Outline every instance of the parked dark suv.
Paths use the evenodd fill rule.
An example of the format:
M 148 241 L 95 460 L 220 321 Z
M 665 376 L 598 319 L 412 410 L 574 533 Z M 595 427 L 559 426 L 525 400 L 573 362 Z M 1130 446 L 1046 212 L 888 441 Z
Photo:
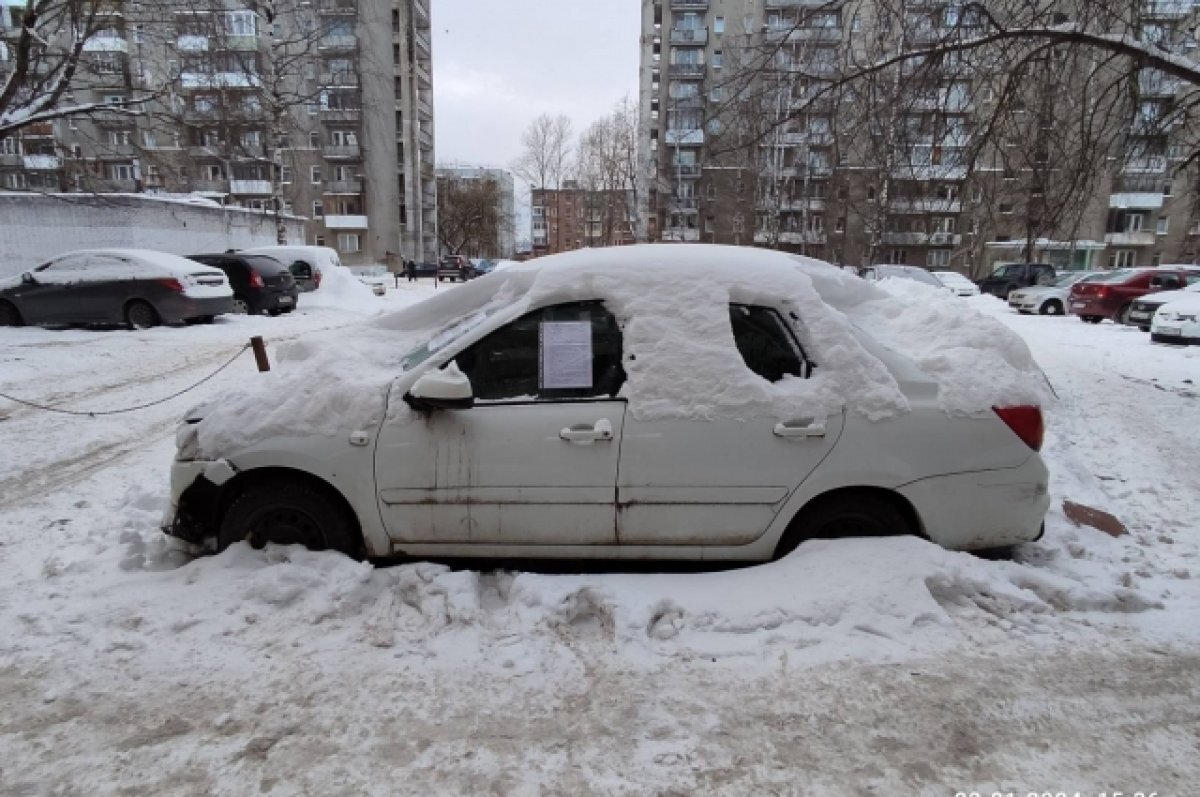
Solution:
M 292 273 L 283 263 L 269 256 L 237 253 L 195 255 L 189 256 L 193 260 L 220 269 L 226 273 L 234 293 L 234 312 L 257 315 L 266 312 L 273 316 L 295 310 L 299 291 Z
M 1056 278 L 1055 269 L 1050 264 L 1034 263 L 1012 263 L 1001 266 L 989 276 L 978 282 L 978 286 L 981 292 L 990 294 L 1006 300 L 1011 292 L 1023 287 L 1051 284 Z
M 437 273 L 438 282 L 447 279 L 454 281 L 466 281 L 476 276 L 473 266 L 467 258 L 461 255 L 444 255 L 438 264 Z

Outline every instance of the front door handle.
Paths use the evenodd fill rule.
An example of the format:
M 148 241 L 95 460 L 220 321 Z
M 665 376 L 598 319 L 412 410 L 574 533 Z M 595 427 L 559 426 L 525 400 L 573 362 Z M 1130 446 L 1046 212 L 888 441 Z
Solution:
M 579 424 L 563 428 L 558 436 L 565 441 L 587 443 L 598 441 L 611 441 L 614 435 L 611 423 L 606 419 L 599 419 L 591 426 L 584 424 Z
M 774 434 L 779 437 L 825 437 L 825 424 L 813 418 L 797 418 L 776 423 L 773 430 Z

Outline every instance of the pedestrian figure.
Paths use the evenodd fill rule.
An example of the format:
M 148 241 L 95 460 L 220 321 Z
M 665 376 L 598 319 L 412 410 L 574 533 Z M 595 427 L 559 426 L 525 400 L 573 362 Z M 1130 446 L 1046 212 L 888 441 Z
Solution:
M 412 260 L 405 261 L 405 269 L 408 281 L 411 282 L 416 281 L 416 263 Z

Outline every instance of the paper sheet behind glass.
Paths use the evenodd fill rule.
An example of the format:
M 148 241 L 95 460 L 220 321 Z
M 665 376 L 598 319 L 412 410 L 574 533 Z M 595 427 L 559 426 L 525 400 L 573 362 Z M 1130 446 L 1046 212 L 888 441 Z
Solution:
M 591 388 L 593 384 L 591 321 L 568 321 L 564 322 L 542 322 L 541 327 L 541 387 L 549 389 L 560 388 Z

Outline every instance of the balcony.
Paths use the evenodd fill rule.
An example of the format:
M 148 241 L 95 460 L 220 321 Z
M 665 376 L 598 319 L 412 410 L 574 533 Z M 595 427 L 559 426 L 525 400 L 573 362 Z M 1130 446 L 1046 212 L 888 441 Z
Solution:
M 356 121 L 361 118 L 361 109 L 357 108 L 323 108 L 320 112 L 321 121 L 326 122 L 345 122 Z
M 96 156 L 103 161 L 109 159 L 127 161 L 136 154 L 134 145 L 127 143 L 117 144 L 107 143 L 101 143 L 97 145 Z
M 702 177 L 702 166 L 698 164 L 672 164 L 672 172 L 676 177 L 684 179 L 696 179 Z
M 353 50 L 357 48 L 357 37 L 353 35 L 339 35 L 327 35 L 322 37 L 319 41 L 319 49 L 324 50 Z
M 357 11 L 357 4 L 352 0 L 321 0 L 318 7 L 318 13 L 331 16 L 342 15 L 354 15 Z
M 961 212 L 961 202 L 957 200 L 930 198 L 922 199 L 895 199 L 889 202 L 889 211 L 898 214 L 923 214 L 927 213 L 956 214 Z
M 18 153 L 8 153 L 0 152 L 0 167 L 23 167 L 23 156 Z
M 225 195 L 229 193 L 229 186 L 228 182 L 222 179 L 192 179 L 189 184 L 190 190 L 197 193 Z
M 672 110 L 700 110 L 704 109 L 706 103 L 703 97 L 699 96 L 691 96 L 687 97 L 669 97 L 666 102 L 667 109 Z
M 928 243 L 932 246 L 957 246 L 961 244 L 962 238 L 960 234 L 948 232 L 934 232 L 929 235 Z
M 1151 0 L 1142 5 L 1142 17 L 1147 20 L 1153 19 L 1160 20 L 1178 20 L 1185 19 L 1190 15 L 1193 5 L 1192 0 Z
M 98 183 L 96 187 L 99 192 L 104 193 L 134 193 L 138 191 L 138 185 L 136 180 L 132 179 L 104 179 Z
M 884 232 L 881 237 L 881 241 L 884 245 L 899 246 L 909 246 L 924 245 L 929 242 L 930 236 L 923 232 Z
M 667 209 L 672 212 L 695 213 L 698 209 L 698 198 L 694 197 L 671 197 L 667 200 L 666 205 Z
M 668 67 L 668 76 L 672 78 L 681 79 L 704 79 L 706 68 L 704 63 L 682 63 L 680 64 L 670 64 Z
M 418 96 L 416 107 L 420 118 L 428 120 L 432 120 L 433 116 L 433 107 L 429 100 L 423 96 Z
M 1164 173 L 1167 169 L 1167 159 L 1163 156 L 1152 156 L 1129 160 L 1122 166 L 1122 172 L 1126 174 L 1157 174 Z
M 810 8 L 826 8 L 832 5 L 828 0 L 766 0 L 765 5 L 766 9 Z
M 423 149 L 431 149 L 434 144 L 433 134 L 426 128 L 422 127 L 418 132 L 417 137 L 418 142 Z
M 339 229 L 364 230 L 368 228 L 368 217 L 365 215 L 335 215 L 331 214 L 324 217 L 324 224 L 329 229 Z
M 323 147 L 322 152 L 323 156 L 327 159 L 361 159 L 361 150 L 358 144 L 350 145 L 327 145 Z
M 776 177 L 784 178 L 811 179 L 823 179 L 832 176 L 832 167 L 828 165 L 815 164 L 806 166 L 798 165 L 781 167 L 775 170 Z
M 967 166 L 931 165 L 898 165 L 892 168 L 891 176 L 898 179 L 917 180 L 935 180 L 954 181 L 967 179 Z
M 362 193 L 362 180 L 352 179 L 349 180 L 339 180 L 329 181 L 324 184 L 323 193 L 327 195 L 336 194 L 342 194 L 357 195 Z
M 414 33 L 414 43 L 415 57 L 419 59 L 430 60 L 432 51 L 430 37 L 418 31 Z
M 828 132 L 786 132 L 780 134 L 777 144 L 781 146 L 788 147 L 805 145 L 816 146 L 827 146 L 831 145 L 833 140 L 832 133 Z
M 125 38 L 110 30 L 106 35 L 101 34 L 95 35 L 85 41 L 82 46 L 82 52 L 113 52 L 128 53 L 128 44 Z
M 1154 70 L 1147 70 L 1140 71 L 1138 78 L 1139 94 L 1144 97 L 1163 97 L 1167 98 L 1174 97 L 1179 91 L 1182 85 L 1179 80 Z
M 213 159 L 223 157 L 224 151 L 224 145 L 198 145 L 196 146 L 189 146 L 187 150 L 189 157 L 195 159 Z
M 22 156 L 21 165 L 25 170 L 48 171 L 57 170 L 62 168 L 62 159 L 56 155 L 46 155 L 28 154 Z
M 669 227 L 662 230 L 662 241 L 675 242 L 698 242 L 700 239 L 700 232 L 698 228 L 691 228 Z
M 823 212 L 826 206 L 824 198 L 798 198 L 800 199 L 782 200 L 778 203 L 778 210 L 781 212 Z M 768 206 L 763 209 L 767 210 L 771 209 L 768 202 Z
M 665 143 L 669 146 L 679 145 L 696 146 L 704 145 L 704 130 L 697 128 L 695 129 L 667 129 L 665 132 Z
M 246 180 L 234 179 L 230 181 L 230 193 L 237 195 L 271 195 L 273 192 L 271 180 Z
M 1152 231 L 1137 231 L 1135 232 L 1113 232 L 1105 234 L 1105 244 L 1113 246 L 1153 246 L 1156 242 L 1156 234 Z
M 113 128 L 126 129 L 132 127 L 135 123 L 136 115 L 117 111 L 111 111 L 99 110 L 91 113 L 91 119 L 93 123 L 102 128 Z M 27 138 L 31 136 L 26 130 L 22 135 Z
M 428 0 L 413 0 L 412 5 L 412 11 L 416 27 L 421 30 L 428 30 L 431 24 L 428 5 Z
M 701 28 L 699 29 L 671 29 L 670 34 L 670 42 L 672 45 L 697 46 L 702 46 L 706 44 L 708 39 L 708 32 L 707 28 Z
M 756 231 L 754 235 L 754 242 L 761 244 L 812 245 L 823 245 L 828 241 L 824 231 L 782 231 L 774 235 L 764 231 Z
M 791 42 L 829 43 L 840 42 L 843 37 L 843 29 L 839 27 L 797 27 L 790 25 L 780 25 L 768 28 L 767 37 L 769 41 L 776 42 L 784 41 Z
M 1109 205 L 1110 209 L 1124 209 L 1155 210 L 1162 209 L 1164 202 L 1163 194 L 1159 190 L 1150 192 L 1136 192 L 1114 193 L 1110 196 Z
M 708 10 L 709 4 L 709 0 L 671 0 L 670 7 L 673 10 L 696 11 Z

